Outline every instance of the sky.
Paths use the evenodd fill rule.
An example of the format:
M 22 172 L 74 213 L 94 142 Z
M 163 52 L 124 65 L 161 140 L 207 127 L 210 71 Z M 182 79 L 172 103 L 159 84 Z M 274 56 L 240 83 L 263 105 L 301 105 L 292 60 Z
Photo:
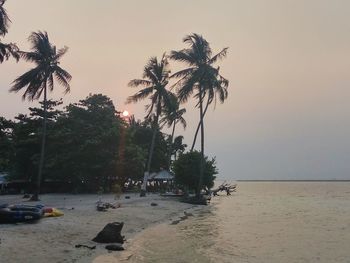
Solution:
M 64 95 L 62 87 L 57 84 L 50 98 L 57 99 L 63 97 L 65 104 L 76 102 L 92 93 L 101 93 L 109 96 L 114 102 L 118 110 L 127 109 L 139 119 L 143 119 L 145 103 L 125 105 L 126 98 L 138 90 L 126 84 L 133 78 L 141 78 L 144 65 L 150 57 L 184 48 L 183 37 L 191 33 L 198 33 L 208 40 L 214 52 L 219 52 L 222 48 L 229 47 L 228 57 L 219 63 L 221 72 L 230 82 L 228 100 L 209 109 L 205 121 L 205 154 L 211 157 L 216 156 L 220 179 L 236 180 L 241 179 L 350 179 L 350 17 L 350 0 L 176 0 L 121 1 L 117 0 L 8 0 L 5 5 L 12 22 L 9 32 L 2 41 L 17 43 L 22 50 L 29 50 L 27 39 L 31 32 L 41 30 L 47 31 L 52 42 L 58 47 L 68 46 L 69 50 L 60 65 L 73 75 L 70 94 Z M 20 94 L 8 93 L 12 81 L 34 65 L 9 61 L 0 65 L 0 115 L 10 118 L 27 111 L 28 106 L 36 106 L 38 102 L 23 102 Z M 187 108 L 186 118 L 188 125 L 185 131 L 179 127 L 176 133 L 185 135 L 185 142 L 191 145 L 200 114 L 191 101 L 183 106 Z M 181 65 L 172 63 L 172 72 L 181 69 Z

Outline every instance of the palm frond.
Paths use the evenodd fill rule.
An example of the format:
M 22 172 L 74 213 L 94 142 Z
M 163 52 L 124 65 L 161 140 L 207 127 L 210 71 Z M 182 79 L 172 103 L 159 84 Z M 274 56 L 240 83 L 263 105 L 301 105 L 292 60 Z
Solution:
M 154 88 L 155 87 L 151 86 L 141 90 L 135 94 L 127 98 L 127 102 L 125 103 L 135 103 L 146 98 L 147 97 L 153 92 Z
M 196 69 L 194 68 L 186 68 L 188 69 L 184 69 L 177 72 L 171 75 L 170 78 L 180 78 L 188 76 L 188 75 L 193 73 Z
M 19 50 L 16 44 L 11 43 L 7 44 L 1 43 L 0 41 L 0 63 L 1 63 L 6 60 L 8 60 L 11 56 L 15 58 L 17 62 L 19 59 Z
M 227 46 L 226 48 L 225 48 L 217 54 L 210 59 L 209 58 L 209 62 L 207 63 L 212 64 L 218 61 L 219 60 L 221 60 L 227 56 L 228 48 Z
M 6 0 L 0 0 L 0 35 L 3 36 L 8 32 L 9 25 L 11 22 L 11 21 L 8 16 L 6 9 L 2 6 L 5 4 Z
M 69 48 L 66 46 L 64 46 L 64 47 L 58 50 L 55 56 L 55 59 L 58 60 L 64 55 L 66 54 Z
M 147 86 L 153 85 L 152 84 L 152 82 L 148 80 L 142 79 L 133 79 L 135 80 L 131 80 L 128 84 L 129 87 Z
M 26 89 L 22 97 L 23 100 L 27 99 L 29 100 L 33 100 L 37 98 L 41 93 L 45 83 L 44 81 L 44 77 L 40 68 L 34 68 L 20 76 L 13 82 L 15 84 L 11 87 L 10 92 L 16 92 L 16 93 L 25 88 L 27 88 Z
M 39 54 L 44 58 L 52 58 L 55 54 L 55 47 L 50 43 L 48 35 L 46 31 L 43 32 L 39 31 L 37 32 L 32 32 L 28 39 L 31 42 L 32 46 L 31 48 L 33 52 L 35 52 Z
M 170 59 L 181 62 L 184 62 L 190 65 L 192 65 L 196 64 L 196 60 L 195 58 L 191 56 L 191 50 L 187 49 L 182 49 L 184 50 L 176 51 L 171 51 L 170 55 L 169 56 Z
M 196 80 L 193 78 L 186 78 L 181 84 L 181 88 L 178 89 L 177 94 L 178 98 L 180 103 L 184 103 L 187 102 L 187 101 L 192 94 L 194 90 L 194 87 L 196 83 Z
M 72 78 L 72 77 L 68 72 L 56 65 L 54 68 L 54 72 L 53 73 L 56 79 L 59 83 L 61 85 L 65 88 L 64 92 L 66 93 L 70 92 L 70 87 L 69 82 Z
M 182 125 L 185 130 L 187 126 L 187 123 L 185 119 L 181 116 L 178 118 L 178 120 Z
M 29 62 L 33 62 L 37 64 L 41 64 L 39 63 L 43 60 L 43 56 L 40 54 L 36 52 L 28 52 L 20 51 L 19 54 L 20 58 L 24 59 L 24 60 Z
M 209 44 L 201 35 L 194 33 L 193 34 L 187 35 L 183 40 L 184 43 L 189 44 L 191 48 L 191 52 L 196 59 L 198 63 L 205 63 L 211 56 L 212 52 Z

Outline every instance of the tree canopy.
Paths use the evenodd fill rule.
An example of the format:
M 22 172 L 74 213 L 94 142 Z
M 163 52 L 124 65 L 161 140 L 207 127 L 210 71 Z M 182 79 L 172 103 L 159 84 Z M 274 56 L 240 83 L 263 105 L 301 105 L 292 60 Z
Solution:
M 215 176 L 218 172 L 216 167 L 216 163 L 214 158 L 210 160 L 206 156 L 204 159 L 204 171 L 202 181 L 201 189 L 198 189 L 199 185 L 200 177 L 200 173 L 201 153 L 197 151 L 191 151 L 193 152 L 182 153 L 179 157 L 174 163 L 173 168 L 175 175 L 175 179 L 176 183 L 191 191 L 195 191 L 196 193 L 205 188 L 211 189 L 214 185 Z

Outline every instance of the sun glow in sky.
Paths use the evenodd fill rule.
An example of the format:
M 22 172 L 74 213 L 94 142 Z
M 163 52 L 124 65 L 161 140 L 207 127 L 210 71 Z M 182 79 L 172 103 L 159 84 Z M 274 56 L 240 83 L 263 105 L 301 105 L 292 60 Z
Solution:
M 26 39 L 32 31 L 47 30 L 51 40 L 58 47 L 68 46 L 69 50 L 60 63 L 73 77 L 70 93 L 64 96 L 62 88 L 57 85 L 50 98 L 57 99 L 62 97 L 65 104 L 76 102 L 92 93 L 101 93 L 110 97 L 118 110 L 122 110 L 127 97 L 135 93 L 137 89 L 128 87 L 126 83 L 135 78 L 141 78 L 144 65 L 151 56 L 160 56 L 165 52 L 185 48 L 182 39 L 186 34 L 194 32 L 201 34 L 210 42 L 214 52 L 229 46 L 228 57 L 219 64 L 223 76 L 230 80 L 229 97 L 225 104 L 209 108 L 205 121 L 205 155 L 216 156 L 221 178 L 240 179 L 350 179 L 350 73 L 350 0 L 310 0 L 306 1 L 278 0 L 216 0 L 181 0 L 175 1 L 153 0 L 148 1 L 90 0 L 63 0 L 59 1 L 35 0 L 12 0 L 5 3 L 12 22 L 9 32 L 2 41 L 15 42 L 25 51 L 30 47 Z M 9 118 L 27 112 L 27 108 L 35 106 L 38 102 L 23 102 L 20 94 L 8 93 L 12 80 L 33 66 L 27 63 L 10 61 L 0 64 L 0 115 Z M 199 113 L 192 100 L 183 106 L 188 110 L 185 116 L 188 126 L 185 132 L 179 126 L 175 133 L 184 135 L 186 144 L 191 145 L 198 121 Z M 128 110 L 142 120 L 146 102 L 128 105 Z M 171 63 L 172 73 L 182 66 Z

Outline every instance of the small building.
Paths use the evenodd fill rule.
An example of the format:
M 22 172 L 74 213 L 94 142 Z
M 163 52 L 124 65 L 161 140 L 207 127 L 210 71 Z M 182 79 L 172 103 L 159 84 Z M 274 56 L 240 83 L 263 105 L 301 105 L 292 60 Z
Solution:
M 174 176 L 170 171 L 164 170 L 162 170 L 156 174 L 152 179 L 154 180 L 167 181 L 172 181 L 174 180 Z
M 162 170 L 157 173 L 152 173 L 148 178 L 148 190 L 151 192 L 162 192 L 171 191 L 174 187 L 174 175 L 170 172 L 166 170 Z

